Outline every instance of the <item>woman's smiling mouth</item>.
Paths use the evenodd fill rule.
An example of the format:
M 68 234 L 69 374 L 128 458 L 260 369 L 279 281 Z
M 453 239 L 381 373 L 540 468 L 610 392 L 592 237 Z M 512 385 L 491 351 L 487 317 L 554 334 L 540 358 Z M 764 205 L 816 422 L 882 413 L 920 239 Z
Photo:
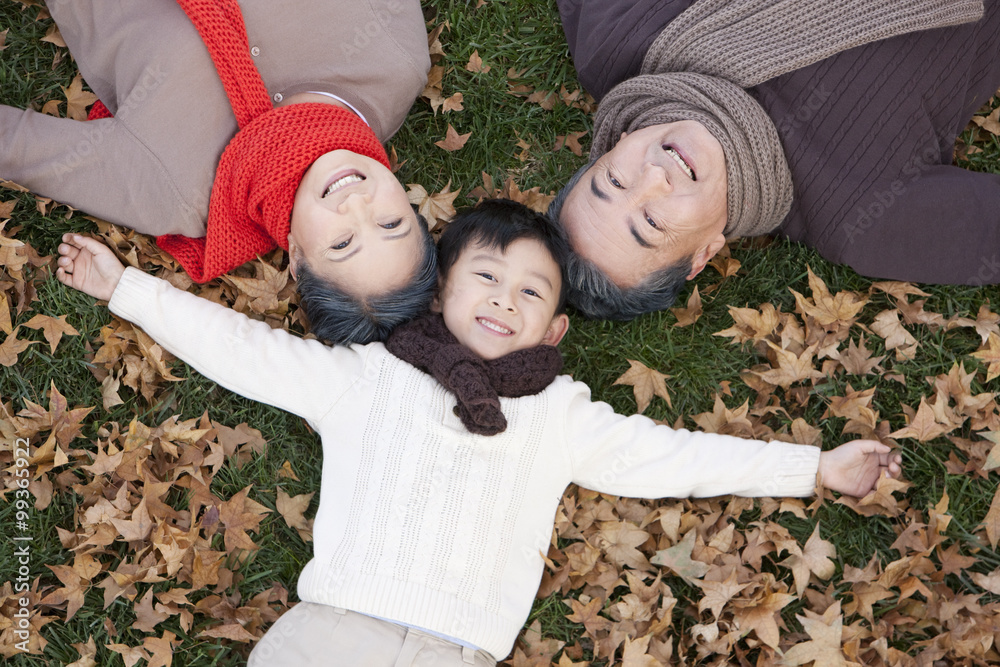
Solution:
M 343 175 L 339 174 L 334 175 L 333 179 L 325 188 L 321 198 L 323 198 L 347 186 L 364 181 L 366 177 L 356 170 L 352 170 L 348 173 Z
M 680 153 L 673 147 L 669 145 L 664 145 L 663 149 L 693 181 L 697 180 L 694 170 Z

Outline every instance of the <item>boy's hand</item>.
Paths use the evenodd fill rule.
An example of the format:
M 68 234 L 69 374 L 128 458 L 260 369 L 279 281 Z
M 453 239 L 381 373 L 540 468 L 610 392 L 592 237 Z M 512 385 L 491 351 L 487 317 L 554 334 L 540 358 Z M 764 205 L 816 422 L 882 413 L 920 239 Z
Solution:
M 56 276 L 60 282 L 100 299 L 110 300 L 125 268 L 109 248 L 95 239 L 75 234 L 68 234 L 63 235 L 63 242 L 57 247 L 60 254 Z
M 820 456 L 819 469 L 820 480 L 824 487 L 852 496 L 863 497 L 874 489 L 877 481 L 884 472 L 887 476 L 895 478 L 901 474 L 901 457 L 899 453 L 891 451 L 890 447 L 874 440 L 856 440 L 841 445 L 833 450 L 822 452 Z

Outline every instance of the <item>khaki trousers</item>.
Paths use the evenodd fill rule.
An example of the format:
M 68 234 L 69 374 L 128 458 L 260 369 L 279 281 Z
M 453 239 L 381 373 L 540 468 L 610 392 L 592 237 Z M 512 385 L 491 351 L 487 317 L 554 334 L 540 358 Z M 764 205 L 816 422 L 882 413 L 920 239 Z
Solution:
M 419 631 L 351 611 L 315 603 L 301 602 L 277 620 L 255 647 L 249 658 L 248 667 L 310 667 L 314 666 L 387 667 L 495 667 L 496 661 L 485 651 L 476 651 Z

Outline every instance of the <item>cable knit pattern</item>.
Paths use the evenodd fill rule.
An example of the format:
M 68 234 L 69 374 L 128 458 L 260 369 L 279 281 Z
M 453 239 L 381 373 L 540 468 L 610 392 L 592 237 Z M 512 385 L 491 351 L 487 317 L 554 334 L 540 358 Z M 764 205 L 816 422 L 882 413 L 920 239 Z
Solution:
M 206 282 L 278 246 L 286 249 L 295 192 L 306 170 L 320 155 L 342 148 L 374 159 L 389 167 L 387 155 L 372 130 L 352 112 L 330 104 L 299 104 L 273 109 L 265 85 L 251 57 L 241 10 L 236 0 L 178 0 L 204 41 L 223 84 L 240 129 L 221 156 L 213 185 L 205 238 L 194 238 L 178 235 L 158 236 L 157 244 L 176 258 L 195 282 Z
M 648 48 L 640 77 L 620 83 L 607 94 L 597 112 L 591 158 L 595 159 L 613 147 L 621 133 L 665 122 L 688 119 L 703 122 L 722 145 L 727 157 L 728 208 L 726 235 L 756 235 L 772 230 L 780 224 L 791 207 L 792 180 L 774 124 L 754 98 L 737 92 L 853 47 L 905 33 L 975 21 L 983 15 L 982 0 L 870 0 L 866 2 L 794 0 L 699 0 L 669 24 Z
M 441 315 L 431 314 L 397 327 L 386 342 L 387 349 L 401 359 L 430 374 L 447 389 L 455 394 L 458 404 L 458 416 L 470 432 L 482 435 L 495 435 L 506 430 L 507 421 L 502 411 L 499 396 L 518 397 L 535 394 L 543 390 L 555 379 L 562 367 L 562 356 L 556 347 L 547 345 L 516 351 L 494 360 L 483 360 L 459 342 L 447 328 Z
M 389 353 L 383 344 L 329 347 L 299 338 L 169 285 L 163 281 L 128 267 L 109 304 L 113 313 L 136 323 L 157 342 L 210 379 L 253 400 L 263 401 L 302 416 L 322 436 L 322 480 L 314 528 L 313 557 L 298 578 L 299 599 L 340 607 L 447 635 L 481 648 L 500 660 L 508 654 L 529 613 L 544 570 L 544 555 L 552 535 L 554 515 L 567 485 L 573 482 L 602 493 L 651 498 L 735 494 L 806 496 L 813 492 L 820 448 L 671 429 L 640 415 L 619 416 L 606 404 L 592 401 L 587 386 L 562 375 L 537 395 L 499 399 L 509 424 L 504 432 L 489 438 L 469 433 L 454 414 L 455 398 L 431 376 Z

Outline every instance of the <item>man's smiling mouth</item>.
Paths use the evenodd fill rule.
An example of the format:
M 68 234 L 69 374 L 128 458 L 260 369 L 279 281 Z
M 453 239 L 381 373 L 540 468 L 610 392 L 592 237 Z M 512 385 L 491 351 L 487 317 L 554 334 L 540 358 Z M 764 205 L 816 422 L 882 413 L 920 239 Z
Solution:
M 670 156 L 693 181 L 697 180 L 694 170 L 691 167 L 681 155 L 671 146 L 668 145 L 663 147 L 666 154 Z

